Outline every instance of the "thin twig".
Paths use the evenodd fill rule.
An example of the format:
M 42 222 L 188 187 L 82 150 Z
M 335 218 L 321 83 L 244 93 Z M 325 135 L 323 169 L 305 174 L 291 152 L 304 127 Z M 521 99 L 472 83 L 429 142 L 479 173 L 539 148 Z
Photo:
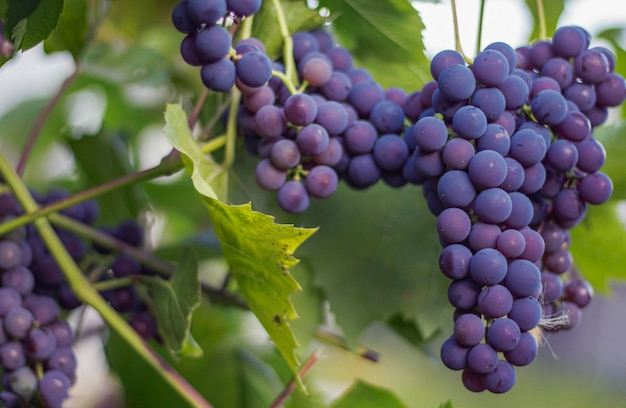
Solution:
M 62 96 L 77 77 L 80 72 L 80 64 L 77 63 L 73 73 L 66 79 L 58 90 L 46 104 L 41 111 L 35 122 L 33 127 L 28 137 L 15 169 L 18 175 L 22 175 L 29 157 L 36 143 L 44 125 L 51 112 L 57 104 Z
M 271 404 L 269 408 L 279 408 L 284 404 L 286 400 L 297 387 L 298 382 L 294 379 L 287 385 Z M 319 350 L 317 350 L 307 359 L 300 370 L 298 374 L 298 378 L 302 379 L 306 375 L 309 370 L 319 359 Z

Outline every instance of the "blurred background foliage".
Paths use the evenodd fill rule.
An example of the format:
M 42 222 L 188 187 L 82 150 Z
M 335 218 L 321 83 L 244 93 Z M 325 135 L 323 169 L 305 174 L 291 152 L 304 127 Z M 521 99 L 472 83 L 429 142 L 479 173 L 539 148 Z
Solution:
M 612 121 L 596 133 L 609 152 L 605 170 L 616 184 L 612 202 L 590 210 L 588 220 L 574 230 L 572 249 L 576 264 L 599 292 L 582 325 L 573 332 L 550 335 L 534 364 L 519 370 L 517 385 L 507 395 L 472 394 L 463 389 L 458 372 L 450 372 L 438 361 L 439 344 L 450 333 L 452 310 L 446 299 L 447 280 L 437 270 L 439 247 L 434 218 L 428 211 L 420 189 L 412 185 L 397 189 L 380 184 L 362 192 L 342 186 L 332 198 L 315 202 L 304 215 L 287 215 L 277 207 L 273 193 L 262 191 L 254 182 L 255 159 L 241 145 L 230 179 L 229 201 L 236 203 L 252 202 L 253 209 L 275 216 L 278 222 L 320 228 L 295 254 L 302 262 L 291 271 L 303 290 L 292 297 L 300 318 L 291 324 L 301 345 L 298 353 L 302 361 L 319 348 L 321 356 L 305 379 L 310 396 L 296 390 L 286 405 L 290 407 L 326 407 L 357 379 L 386 388 L 408 407 L 436 407 L 450 399 L 454 407 L 617 407 L 626 405 L 626 354 L 617 342 L 626 332 L 626 320 L 618 311 L 626 306 L 625 292 L 619 282 L 626 278 L 626 234 L 620 209 L 626 194 L 626 143 L 621 139 L 626 128 L 626 109 L 612 113 Z M 116 1 L 66 0 L 60 27 L 44 44 L 48 56 L 69 55 L 80 63 L 80 72 L 46 121 L 24 177 L 29 186 L 43 192 L 57 185 L 75 192 L 156 164 L 170 150 L 162 133 L 164 104 L 179 101 L 189 110 L 199 97 L 202 86 L 197 69 L 187 66 L 178 55 L 182 35 L 171 26 L 170 13 L 177 0 Z M 353 52 L 357 65 L 368 68 L 383 87 L 398 86 L 412 93 L 430 79 L 422 31 L 435 22 L 422 19 L 419 8 L 433 2 L 409 2 L 405 0 L 281 0 L 292 31 L 326 25 L 341 45 Z M 290 380 L 289 371 L 250 312 L 220 306 L 205 300 L 195 313 L 191 331 L 206 353 L 202 358 L 171 362 L 215 407 L 267 407 Z M 113 224 L 127 217 L 140 219 L 149 230 L 152 249 L 165 258 L 176 259 L 183 249 L 191 246 L 201 258 L 201 274 L 209 282 L 219 283 L 226 270 L 204 206 L 184 173 L 115 191 L 99 197 L 102 225 Z M 128 407 L 181 406 L 179 402 L 115 335 L 105 344 L 111 370 L 120 379 Z M 34 119 L 51 95 L 35 95 L 10 106 L 0 117 L 0 145 L 12 158 L 18 157 Z M 278 56 L 282 42 L 268 1 L 254 21 L 253 33 L 265 42 L 270 54 Z M 626 77 L 625 16 L 623 24 L 592 33 L 595 40 L 611 48 L 618 57 L 617 72 Z M 221 133 L 224 95 L 211 94 L 200 115 L 200 125 L 215 123 L 213 134 Z M 549 33 L 553 32 L 571 1 L 544 1 Z M 536 1 L 511 1 L 528 9 L 529 43 L 538 38 Z M 377 355 L 376 362 L 358 355 L 365 350 Z M 579 0 L 593 8 L 593 1 Z M 478 22 L 462 21 L 466 27 Z

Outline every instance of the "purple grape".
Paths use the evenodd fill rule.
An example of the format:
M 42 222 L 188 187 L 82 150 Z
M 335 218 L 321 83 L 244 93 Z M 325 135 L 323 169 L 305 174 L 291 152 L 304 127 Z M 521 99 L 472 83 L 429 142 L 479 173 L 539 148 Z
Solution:
M 280 138 L 287 128 L 286 120 L 283 109 L 272 105 L 261 107 L 255 114 L 255 127 L 261 136 L 271 139 Z
M 351 53 L 347 49 L 340 46 L 333 46 L 328 49 L 325 52 L 329 59 L 331 60 L 333 68 L 336 71 L 346 72 L 353 67 L 353 58 Z
M 535 358 L 538 352 L 538 346 L 537 341 L 531 333 L 527 332 L 522 332 L 520 335 L 520 340 L 516 347 L 511 350 L 504 352 L 505 359 L 511 364 L 517 366 L 525 366 L 531 363 Z
M 5 343 L 0 346 L 0 363 L 5 370 L 14 370 L 26 364 L 26 358 L 23 346 L 21 342 L 15 341 L 10 341 Z
M 326 101 L 319 105 L 317 109 L 317 114 L 314 121 L 324 127 L 330 135 L 338 135 L 344 132 L 348 125 L 348 115 L 346 110 L 342 105 L 335 101 Z
M 567 112 L 567 104 L 565 99 L 560 92 L 552 90 L 543 90 L 533 97 L 531 103 L 531 109 L 533 114 L 540 124 L 557 125 L 565 118 Z
M 512 205 L 512 201 L 509 193 L 499 188 L 490 188 L 480 192 L 476 198 L 474 209 L 477 216 L 482 222 L 497 224 L 505 221 L 511 214 L 513 208 Z
M 63 402 L 69 395 L 68 391 L 71 385 L 71 381 L 66 374 L 58 370 L 46 370 L 40 380 L 38 388 L 42 398 L 50 408 L 60 408 Z
M 284 171 L 295 167 L 300 161 L 300 153 L 296 144 L 293 140 L 287 139 L 282 139 L 274 143 L 271 148 L 269 158 L 273 166 L 278 170 L 282 170 Z
M 315 36 L 308 32 L 300 31 L 292 34 L 293 46 L 293 50 L 294 57 L 296 61 L 300 61 L 303 57 L 312 52 L 319 51 L 319 44 Z
M 604 165 L 606 158 L 606 151 L 601 143 L 594 139 L 586 139 L 577 144 L 576 147 L 578 151 L 578 155 L 577 168 L 585 172 L 592 173 L 596 172 Z
M 452 281 L 448 287 L 447 294 L 448 300 L 451 305 L 459 309 L 467 310 L 475 308 L 478 301 L 478 297 L 481 292 L 481 285 L 469 277 L 464 279 L 456 280 Z
M 313 122 L 317 115 L 318 109 L 314 100 L 309 94 L 293 94 L 286 100 L 283 108 L 286 119 L 291 123 L 297 126 L 304 126 Z
M 509 318 L 500 318 L 494 320 L 489 327 L 487 331 L 487 337 L 486 335 L 487 342 L 495 351 L 502 352 L 509 351 L 515 348 L 519 343 L 521 336 L 520 328 L 516 322 Z
M 610 73 L 596 85 L 597 104 L 602 107 L 613 107 L 618 106 L 623 103 L 626 98 L 626 84 L 624 78 L 615 73 Z
M 3 240 L 5 241 L 0 241 L 0 269 L 9 269 L 14 268 L 23 264 L 24 259 L 22 250 L 19 244 L 15 242 L 7 240 Z
M 318 155 L 315 155 L 312 157 L 314 162 L 321 165 L 325 165 L 333 167 L 338 165 L 342 158 L 344 153 L 344 149 L 339 137 L 329 137 L 329 144 L 326 150 Z
M 505 277 L 507 273 L 507 260 L 500 252 L 492 248 L 485 248 L 476 252 L 470 260 L 470 273 L 472 277 L 478 284 L 491 286 L 500 283 Z
M 462 372 L 462 382 L 465 387 L 470 391 L 475 392 L 483 392 L 486 388 L 483 383 L 483 379 L 484 375 L 479 373 L 477 373 L 472 370 L 466 367 Z
M 551 77 L 558 83 L 560 88 L 563 89 L 567 88 L 574 80 L 574 74 L 573 69 L 569 61 L 560 57 L 553 57 L 544 63 L 541 70 L 541 75 L 547 77 Z
M 372 151 L 378 136 L 375 128 L 369 121 L 363 120 L 358 120 L 347 127 L 344 133 L 344 146 L 348 152 L 355 155 L 369 153 Z
M 556 55 L 557 55 L 566 59 L 576 56 L 588 47 L 589 43 L 589 37 L 585 30 L 577 26 L 562 26 L 557 28 L 552 39 L 552 47 Z
M 325 128 L 317 124 L 312 123 L 301 128 L 298 132 L 295 141 L 302 155 L 310 156 L 311 155 L 321 154 L 329 145 L 329 135 Z
M 533 297 L 530 296 L 526 297 L 521 297 L 513 301 L 513 305 L 508 315 L 508 317 L 516 322 L 521 331 L 529 331 L 537 326 L 542 316 L 542 308 L 538 301 Z
M 155 318 L 151 314 L 146 311 L 136 311 L 131 317 L 128 321 L 129 325 L 144 339 L 150 339 L 155 337 L 158 333 L 158 329 L 157 324 Z
M 437 219 L 437 229 L 440 237 L 447 243 L 459 243 L 465 240 L 469 235 L 471 227 L 471 221 L 466 212 L 457 208 L 447 208 L 440 213 Z
M 560 139 L 553 142 L 548 149 L 545 157 L 547 165 L 558 171 L 564 172 L 572 169 L 578 161 L 578 151 L 574 143 L 564 139 Z
M 46 368 L 49 370 L 58 370 L 66 374 L 71 381 L 75 374 L 76 369 L 77 365 L 77 362 L 75 354 L 71 347 L 64 346 L 66 347 L 59 347 L 46 362 Z
M 525 249 L 519 257 L 521 259 L 526 259 L 532 262 L 537 262 L 543 256 L 545 248 L 544 242 L 539 233 L 529 228 L 520 230 L 525 239 Z
M 232 44 L 232 38 L 228 30 L 221 26 L 212 26 L 200 31 L 195 37 L 196 50 L 198 54 L 206 63 L 210 63 L 218 61 L 227 56 Z
M 22 298 L 19 292 L 15 289 L 11 287 L 0 287 L 0 316 L 4 317 L 14 308 L 22 306 Z
M 218 92 L 224 92 L 232 88 L 235 83 L 236 73 L 235 66 L 231 60 L 226 58 L 224 58 L 215 62 L 203 65 L 201 69 L 201 79 L 204 85 L 209 89 Z
M 44 328 L 34 328 L 29 331 L 23 341 L 25 352 L 26 355 L 30 358 L 38 360 L 46 360 L 53 354 L 57 347 L 56 338 L 52 332 Z
M 531 129 L 521 129 L 514 133 L 511 138 L 510 156 L 519 162 L 525 167 L 528 167 L 538 163 L 544 158 L 547 150 L 547 146 L 543 137 L 535 131 Z
M 348 101 L 356 110 L 361 117 L 368 117 L 371 111 L 376 104 L 384 99 L 384 92 L 381 86 L 375 83 L 367 82 L 356 84 L 354 84 L 348 96 Z
M 464 346 L 473 346 L 481 342 L 481 341 L 485 335 L 485 326 L 481 318 L 474 314 L 470 313 L 460 315 L 455 321 L 454 326 L 454 337 L 458 343 Z
M 437 80 L 438 88 L 439 90 L 445 98 L 451 101 L 460 101 L 468 99 L 474 92 L 476 85 L 476 79 L 471 69 L 464 65 L 458 64 L 454 64 L 446 67 L 439 73 Z
M 484 50 L 495 50 L 503 54 L 507 60 L 509 67 L 509 74 L 512 72 L 517 64 L 517 52 L 509 45 L 503 42 L 494 42 L 486 46 Z
M 332 195 L 336 191 L 338 183 L 338 177 L 336 172 L 331 167 L 323 165 L 318 165 L 311 168 L 306 176 L 305 185 L 306 189 L 311 196 L 318 198 L 326 198 Z
M 530 93 L 530 90 L 526 82 L 518 75 L 508 75 L 505 79 L 497 88 L 503 95 L 505 103 L 505 109 L 511 110 L 518 109 L 524 105 L 527 101 Z
M 391 171 L 401 169 L 406 161 L 409 154 L 407 146 L 403 139 L 399 136 L 395 134 L 384 134 L 376 140 L 373 150 L 373 156 L 378 167 L 384 170 Z
M 495 248 L 498 237 L 501 233 L 500 227 L 496 225 L 484 223 L 479 221 L 473 224 L 468 239 L 469 245 L 475 252 L 485 248 Z
M 441 272 L 447 277 L 451 279 L 462 279 L 468 277 L 470 272 L 469 267 L 470 261 L 472 257 L 472 253 L 466 246 L 459 244 L 454 244 L 444 247 L 439 256 L 439 267 Z
M 392 101 L 384 100 L 379 102 L 373 107 L 369 118 L 372 123 L 380 133 L 401 133 L 404 123 L 404 112 L 401 106 Z
M 452 170 L 444 173 L 437 182 L 437 192 L 443 204 L 447 207 L 454 207 L 463 208 L 469 205 L 473 201 L 476 196 L 476 190 L 469 175 L 465 171 L 459 170 Z
M 609 72 L 609 63 L 604 53 L 597 50 L 589 49 L 583 51 L 576 56 L 574 60 L 574 69 L 577 76 L 581 79 L 583 83 L 593 84 L 598 83 L 605 79 Z
M 516 373 L 514 368 L 511 364 L 504 360 L 499 360 L 494 370 L 484 376 L 483 382 L 488 391 L 495 393 L 504 393 L 510 390 L 514 385 L 516 381 Z
M 510 258 L 515 258 L 522 254 L 525 247 L 525 241 L 523 235 L 517 230 L 513 229 L 509 229 L 502 232 L 497 238 L 496 245 L 496 249 L 502 253 L 505 257 Z
M 242 17 L 249 16 L 256 13 L 261 7 L 262 0 L 226 0 L 226 6 L 228 10 L 233 12 L 236 16 Z
M 270 191 L 277 190 L 285 184 L 287 176 L 286 170 L 280 170 L 273 165 L 270 159 L 263 159 L 256 166 L 255 174 L 257 183 L 263 188 Z
M 424 152 L 431 152 L 439 150 L 445 146 L 448 136 L 448 129 L 442 121 L 434 117 L 424 117 L 416 122 L 412 129 L 410 134 L 416 145 Z
M 261 107 L 274 104 L 276 100 L 276 95 L 274 91 L 271 87 L 266 85 L 256 88 L 249 88 L 239 82 L 241 81 L 236 81 L 236 85 L 238 89 L 242 90 L 244 94 L 243 99 L 245 107 L 251 112 L 257 112 Z M 246 87 L 249 93 L 246 93 L 241 89 Z
M 347 175 L 352 187 L 359 189 L 364 189 L 376 183 L 381 177 L 381 172 L 374 159 L 373 155 L 369 154 L 360 154 L 352 157 L 349 162 Z
M 504 112 L 506 104 L 505 98 L 502 92 L 496 88 L 477 88 L 471 98 L 472 105 L 478 107 L 485 115 L 488 122 L 492 122 L 495 120 Z
M 47 329 L 51 331 L 54 335 L 56 339 L 58 347 L 71 346 L 74 339 L 74 335 L 72 329 L 67 321 L 63 320 L 58 320 L 46 326 Z
M 497 285 L 488 286 L 483 289 L 478 296 L 477 301 L 477 306 L 483 315 L 488 318 L 498 318 L 504 316 L 510 312 L 513 304 L 513 298 L 511 292 L 503 285 L 495 284 Z
M 182 33 L 189 34 L 196 30 L 197 24 L 194 22 L 189 14 L 188 7 L 188 1 L 186 0 L 181 1 L 173 8 L 171 18 L 172 16 L 172 22 L 175 28 Z
M 276 198 L 279 205 L 284 211 L 291 213 L 300 213 L 304 211 L 309 207 L 310 201 L 310 197 L 304 185 L 300 181 L 292 180 L 286 182 L 278 189 Z
M 476 139 L 483 135 L 487 127 L 487 119 L 484 113 L 477 107 L 471 105 L 467 105 L 459 108 L 452 118 L 452 128 L 459 136 L 465 139 Z
M 541 290 L 541 278 L 540 271 L 534 263 L 524 259 L 516 259 L 509 263 L 503 283 L 512 294 L 518 297 L 531 296 L 537 293 Z
M 323 85 L 319 89 L 320 93 L 324 96 L 330 100 L 341 102 L 347 100 L 348 97 L 352 88 L 352 82 L 348 76 L 342 72 L 334 71 L 331 75 L 330 79 Z
M 576 279 L 567 283 L 564 288 L 564 299 L 575 304 L 580 308 L 586 307 L 590 302 L 593 296 L 593 289 L 589 283 L 581 279 Z
M 470 348 L 467 357 L 467 364 L 468 368 L 477 373 L 486 374 L 493 371 L 498 363 L 498 354 L 496 350 L 488 344 L 484 343 L 480 343 Z
M 545 62 L 549 59 L 555 56 L 554 50 L 553 50 L 551 41 L 546 40 L 538 40 L 531 44 L 529 52 L 529 60 L 533 68 L 540 70 Z
M 583 177 L 579 186 L 580 197 L 584 202 L 595 205 L 598 205 L 608 201 L 612 194 L 613 190 L 613 185 L 609 176 L 601 172 L 594 172 L 596 173 L 591 173 Z
M 24 299 L 24 305 L 32 314 L 36 322 L 40 325 L 46 325 L 51 323 L 56 320 L 59 316 L 60 311 L 57 302 L 52 298 L 48 296 L 32 294 Z
M 259 87 L 265 84 L 272 77 L 272 62 L 262 51 L 253 51 L 243 55 L 236 63 L 236 75 L 243 84 L 252 87 Z
M 575 82 L 567 87 L 563 92 L 564 97 L 569 101 L 573 102 L 580 111 L 587 112 L 595 107 L 597 100 L 595 88 L 591 85 Z
M 440 357 L 444 365 L 451 370 L 463 370 L 467 365 L 467 360 L 469 349 L 468 347 L 463 346 L 457 342 L 453 336 L 452 336 L 443 342 L 440 351 Z
M 471 160 L 468 167 L 468 174 L 477 189 L 484 189 L 497 187 L 503 183 L 507 174 L 507 163 L 500 153 L 490 150 L 483 150 L 476 153 Z
M 474 145 L 470 142 L 461 138 L 455 138 L 448 141 L 443 148 L 441 152 L 441 158 L 449 170 L 466 170 L 470 161 L 475 153 Z
M 12 392 L 20 396 L 26 400 L 30 400 L 37 389 L 38 380 L 32 368 L 27 366 L 23 366 L 16 369 L 9 374 L 9 386 Z M 0 402 L 2 402 L 1 398 Z
M 475 58 L 471 69 L 477 81 L 486 86 L 490 86 L 492 87 L 500 85 L 505 80 L 509 73 L 510 68 L 507 58 L 500 52 L 494 49 L 486 49 L 478 54 Z
M 580 196 L 579 190 L 574 189 L 564 189 L 559 192 L 554 199 L 554 213 L 557 218 L 566 221 L 578 220 L 585 212 L 586 207 L 585 202 Z

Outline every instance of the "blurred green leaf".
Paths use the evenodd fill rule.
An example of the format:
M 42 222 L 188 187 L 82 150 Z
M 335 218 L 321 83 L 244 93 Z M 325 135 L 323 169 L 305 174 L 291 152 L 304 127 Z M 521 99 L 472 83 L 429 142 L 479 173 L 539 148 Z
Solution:
M 257 38 L 262 41 L 265 46 L 267 54 L 270 58 L 275 59 L 282 56 L 281 50 L 283 39 L 280 31 L 278 27 L 278 20 L 274 2 L 270 0 L 264 0 L 260 11 L 255 16 L 252 32 L 252 36 Z M 289 1 L 281 0 L 280 3 L 283 10 L 290 34 L 300 31 L 305 31 L 311 29 L 320 25 L 324 22 L 323 18 L 319 16 L 318 12 L 307 7 L 306 2 L 302 1 Z
M 397 85 L 417 89 L 429 76 L 428 69 L 429 63 L 424 53 L 422 34 L 424 25 L 417 10 L 406 0 L 392 0 L 382 2 L 378 0 L 320 0 L 320 6 L 330 9 L 331 26 L 341 45 L 352 52 L 356 60 L 361 62 L 367 69 L 380 67 L 375 76 L 376 80 L 386 86 Z M 389 63 L 395 68 L 402 68 L 398 71 L 390 68 Z
M 388 318 L 385 322 L 387 325 L 399 335 L 412 344 L 420 348 L 424 348 L 424 345 L 439 335 L 442 330 L 436 330 L 426 337 L 423 333 L 421 329 L 414 319 L 408 318 L 400 313 L 396 313 Z
M 64 1 L 62 0 L 8 0 L 6 31 L 11 33 L 11 37 L 15 44 L 16 49 L 27 50 L 33 47 L 48 38 L 56 27 L 62 14 Z
M 213 165 L 199 150 L 187 125 L 186 116 L 180 105 L 169 104 L 166 109 L 166 122 L 165 133 L 170 143 L 186 157 L 194 186 L 201 195 L 208 208 L 212 224 L 232 273 L 242 294 L 253 312 L 266 330 L 285 359 L 294 374 L 297 374 L 298 361 L 295 352 L 297 342 L 289 325 L 289 321 L 294 319 L 298 316 L 288 296 L 300 287 L 288 270 L 297 264 L 298 260 L 292 254 L 316 230 L 276 224 L 273 217 L 252 210 L 250 204 L 236 206 L 225 204 L 218 200 L 213 189 L 208 182 L 214 173 Z
M 73 151 L 76 163 L 82 172 L 86 186 L 96 186 L 123 176 L 133 171 L 128 158 L 127 148 L 118 134 L 101 133 L 92 136 L 86 135 L 78 139 L 68 139 L 67 143 Z M 103 212 L 100 221 L 105 223 L 114 224 L 123 219 L 136 219 L 140 209 L 144 207 L 145 199 L 136 185 L 117 189 L 97 197 Z
M 86 44 L 90 31 L 87 19 L 88 17 L 88 7 L 87 0 L 65 0 L 62 14 L 56 29 L 44 43 L 45 51 L 49 53 L 57 51 L 69 51 L 76 61 L 78 60 Z
M 341 397 L 332 404 L 332 408 L 352 408 L 356 407 L 363 408 L 405 408 L 407 407 L 401 400 L 388 390 L 365 382 L 361 380 L 357 380 Z
M 451 400 L 449 400 L 444 403 L 441 403 L 439 407 L 440 408 L 453 408 L 453 406 Z
M 611 201 L 600 206 L 594 206 L 588 205 L 585 219 L 571 231 L 571 244 L 570 248 L 573 255 L 574 263 L 582 275 L 597 291 L 605 293 L 609 291 L 611 283 L 617 280 L 626 280 L 626 270 L 623 265 L 624 261 L 623 252 L 626 247 L 626 230 L 623 222 L 618 215 L 618 206 L 616 201 Z
M 611 178 L 613 183 L 613 190 L 612 199 L 620 200 L 626 199 L 626 173 L 624 170 L 624 162 L 623 158 L 626 154 L 626 143 L 624 143 L 624 134 L 626 131 L 626 122 L 622 122 L 611 126 L 604 126 L 594 131 L 597 141 L 603 145 L 607 153 L 606 157 L 606 161 L 601 170 Z
M 565 0 L 553 0 L 549 1 L 545 1 L 541 2 L 545 16 L 546 30 L 546 35 L 551 38 L 557 27 L 558 21 L 565 8 Z M 529 37 L 529 43 L 538 40 L 544 40 L 548 38 L 540 38 L 540 24 L 537 6 L 538 2 L 535 0 L 524 0 L 531 14 L 533 22 L 532 30 Z

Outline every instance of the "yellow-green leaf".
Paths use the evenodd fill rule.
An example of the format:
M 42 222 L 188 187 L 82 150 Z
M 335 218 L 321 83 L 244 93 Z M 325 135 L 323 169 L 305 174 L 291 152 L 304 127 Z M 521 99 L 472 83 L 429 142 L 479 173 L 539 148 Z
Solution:
M 293 255 L 296 249 L 310 236 L 314 233 L 315 229 L 296 228 L 292 225 L 276 224 L 274 217 L 252 210 L 250 203 L 242 205 L 232 205 L 221 202 L 203 175 L 211 176 L 217 165 L 201 153 L 186 126 L 186 116 L 180 105 L 169 104 L 166 111 L 166 135 L 173 146 L 186 156 L 187 169 L 192 175 L 193 185 L 201 195 L 209 211 L 209 216 L 227 262 L 241 292 L 250 308 L 264 327 L 291 369 L 296 374 L 299 364 L 295 351 L 298 343 L 288 322 L 298 317 L 289 295 L 301 288 L 288 270 L 299 262 Z

